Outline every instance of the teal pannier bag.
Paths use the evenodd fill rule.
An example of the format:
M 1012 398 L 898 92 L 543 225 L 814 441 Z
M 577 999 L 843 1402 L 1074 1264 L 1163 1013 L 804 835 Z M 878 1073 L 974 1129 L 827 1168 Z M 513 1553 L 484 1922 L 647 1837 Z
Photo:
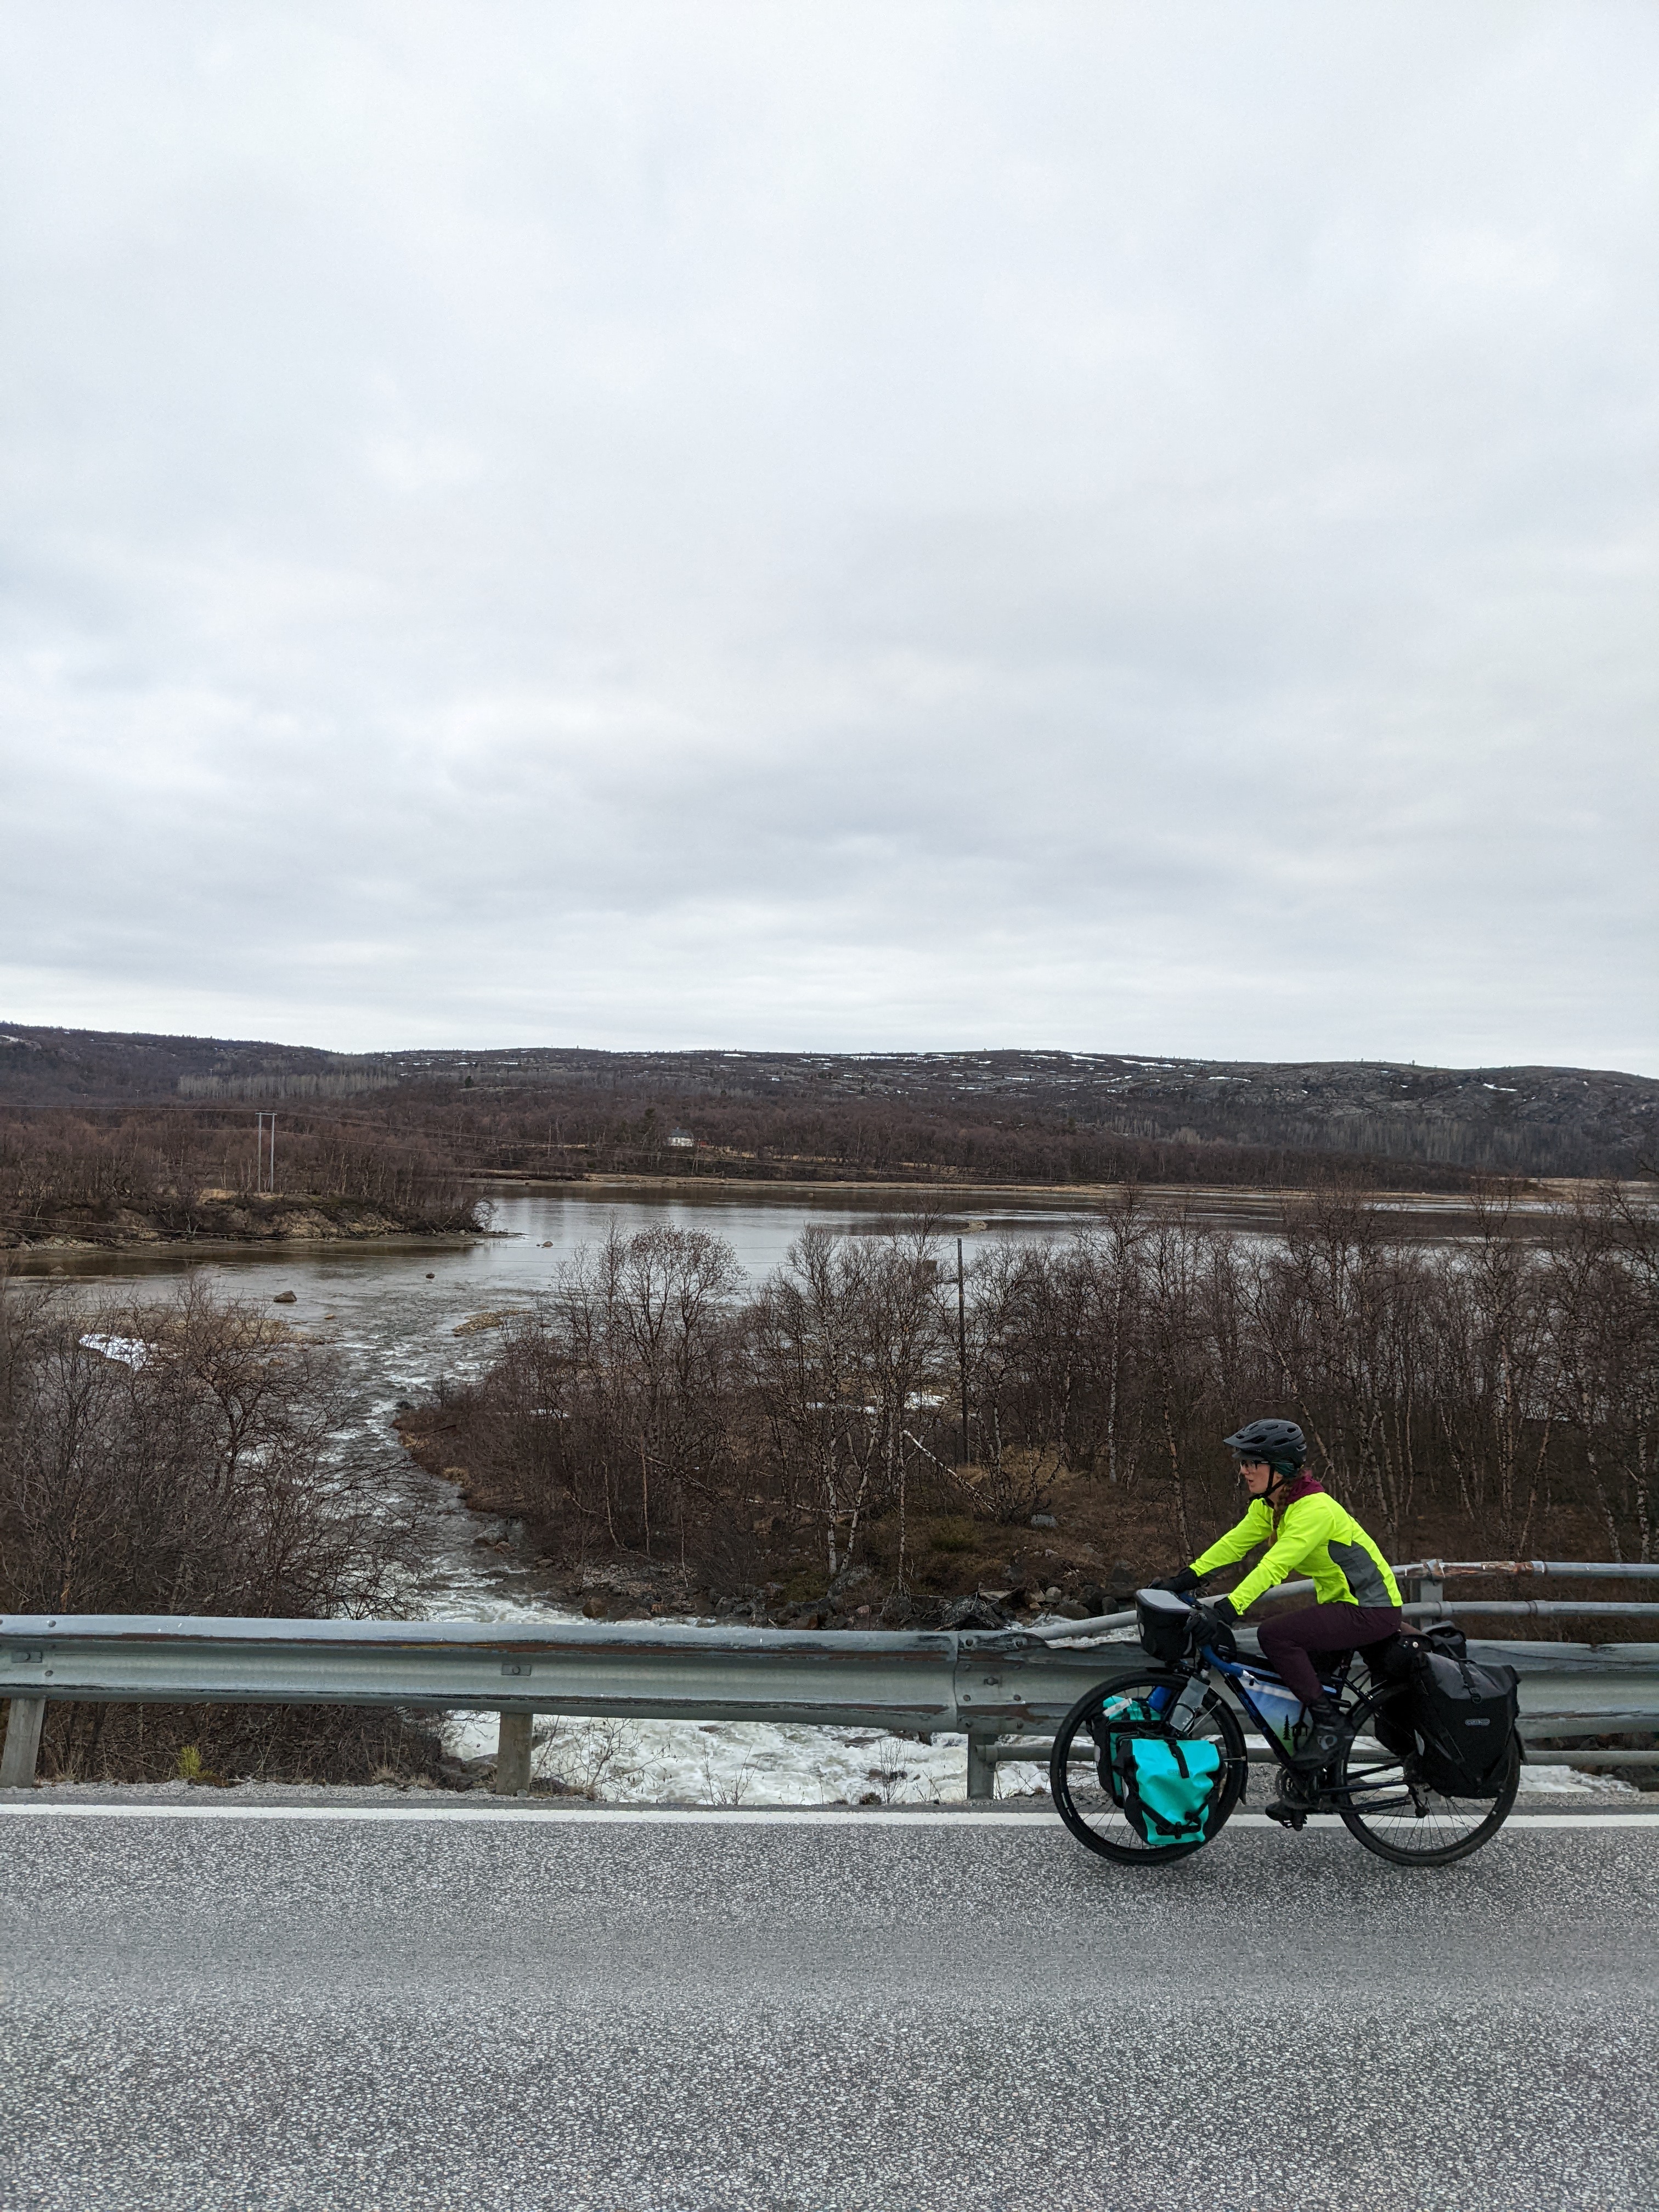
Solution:
M 1219 1796 L 1224 1773 L 1221 1745 L 1209 1739 L 1187 1740 L 1171 1735 L 1151 1736 L 1114 1732 L 1112 1743 L 1113 1795 L 1122 1806 L 1127 1820 L 1144 1842 L 1152 1848 L 1206 1841 L 1209 1820 Z
M 1104 1698 L 1101 1711 L 1089 1724 L 1098 1753 L 1097 1770 L 1099 1784 L 1121 1808 L 1123 1803 L 1123 1790 L 1117 1769 L 1117 1748 L 1125 1739 L 1121 1732 L 1124 1723 L 1158 1726 L 1157 1714 L 1148 1703 L 1114 1694 Z

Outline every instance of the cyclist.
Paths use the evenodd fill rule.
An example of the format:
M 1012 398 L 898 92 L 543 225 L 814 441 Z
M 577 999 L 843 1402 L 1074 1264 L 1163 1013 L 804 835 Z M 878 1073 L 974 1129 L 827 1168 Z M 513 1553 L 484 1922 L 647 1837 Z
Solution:
M 1313 1578 L 1316 1601 L 1265 1622 L 1258 1631 L 1262 1656 L 1308 1709 L 1308 1722 L 1291 1764 L 1310 1776 L 1329 1765 L 1343 1746 L 1344 1729 L 1338 1706 L 1323 1693 L 1310 1653 L 1366 1650 L 1390 1639 L 1401 1625 L 1401 1596 L 1394 1575 L 1374 1540 L 1305 1468 L 1306 1447 L 1302 1429 L 1291 1421 L 1262 1418 L 1225 1438 L 1252 1501 L 1243 1518 L 1191 1564 L 1156 1586 L 1185 1596 L 1196 1591 L 1206 1576 L 1271 1539 L 1268 1549 L 1229 1595 L 1195 1607 L 1201 1639 L 1224 1650 L 1231 1645 L 1231 1625 L 1261 1594 L 1302 1570 Z

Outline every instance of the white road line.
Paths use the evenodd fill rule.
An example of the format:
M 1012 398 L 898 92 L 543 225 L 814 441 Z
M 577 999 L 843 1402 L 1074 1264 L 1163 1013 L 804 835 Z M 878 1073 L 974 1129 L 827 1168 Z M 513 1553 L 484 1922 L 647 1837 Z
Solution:
M 957 1812 L 793 1808 L 739 1809 L 715 1808 L 464 1807 L 244 1806 L 217 1804 L 141 1804 L 13 1802 L 0 1804 L 0 1817 L 345 1822 L 530 1824 L 567 1826 L 607 1825 L 689 1826 L 769 1826 L 926 1828 L 1049 1828 L 1060 1826 L 1058 1814 L 1042 1812 Z M 1516 1830 L 1598 1830 L 1659 1826 L 1659 1812 L 1512 1814 L 1504 1832 Z M 1264 1814 L 1234 1814 L 1227 1827 L 1276 1827 Z M 1335 1828 L 1342 1824 L 1334 1814 L 1310 1815 L 1307 1826 Z

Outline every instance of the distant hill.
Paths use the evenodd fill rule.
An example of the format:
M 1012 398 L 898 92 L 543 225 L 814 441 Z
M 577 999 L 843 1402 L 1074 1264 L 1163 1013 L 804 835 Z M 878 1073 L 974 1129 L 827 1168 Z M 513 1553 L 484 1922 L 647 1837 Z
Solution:
M 812 1150 L 826 1159 L 843 1153 L 835 1132 L 890 1119 L 938 1132 L 1044 1134 L 1055 1143 L 1109 1135 L 1168 1146 L 1212 1146 L 1420 1164 L 1426 1170 L 1533 1176 L 1659 1175 L 1659 1080 L 1613 1071 L 1531 1066 L 1449 1069 L 1395 1061 L 1275 1063 L 1012 1050 L 851 1054 L 719 1051 L 610 1053 L 576 1048 L 434 1049 L 351 1056 L 269 1042 L 118 1033 L 14 1024 L 0 1027 L 0 1109 L 113 1109 L 176 1104 L 345 1101 L 451 1120 L 462 1088 L 507 1132 L 544 1107 L 610 1125 L 663 1101 L 707 1143 L 770 1145 L 775 1159 Z

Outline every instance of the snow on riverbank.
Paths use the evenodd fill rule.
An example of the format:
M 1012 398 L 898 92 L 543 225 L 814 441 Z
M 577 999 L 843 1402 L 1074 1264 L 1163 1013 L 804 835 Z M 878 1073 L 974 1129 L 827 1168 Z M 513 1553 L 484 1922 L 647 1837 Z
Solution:
M 847 1803 L 916 1804 L 961 1802 L 966 1796 L 966 1737 L 939 1734 L 927 1744 L 872 1729 L 846 1729 L 780 1724 L 537 1717 L 534 1777 L 610 1803 L 757 1807 Z M 453 1715 L 449 1739 L 465 1756 L 494 1754 L 495 1715 Z
M 940 1732 L 927 1744 L 872 1729 L 817 1728 L 795 1724 L 538 1716 L 534 1726 L 533 1778 L 605 1802 L 758 1807 L 842 1803 L 921 1804 L 966 1801 L 966 1736 Z M 494 1759 L 499 1720 L 494 1711 L 450 1713 L 442 1727 L 447 1748 L 460 1759 Z M 480 1591 L 468 1618 L 525 1622 L 577 1621 L 582 1617 L 571 1611 L 518 1602 Z M 1046 1769 L 1024 1764 L 1000 1771 L 999 1795 L 1015 1796 L 1046 1785 Z

